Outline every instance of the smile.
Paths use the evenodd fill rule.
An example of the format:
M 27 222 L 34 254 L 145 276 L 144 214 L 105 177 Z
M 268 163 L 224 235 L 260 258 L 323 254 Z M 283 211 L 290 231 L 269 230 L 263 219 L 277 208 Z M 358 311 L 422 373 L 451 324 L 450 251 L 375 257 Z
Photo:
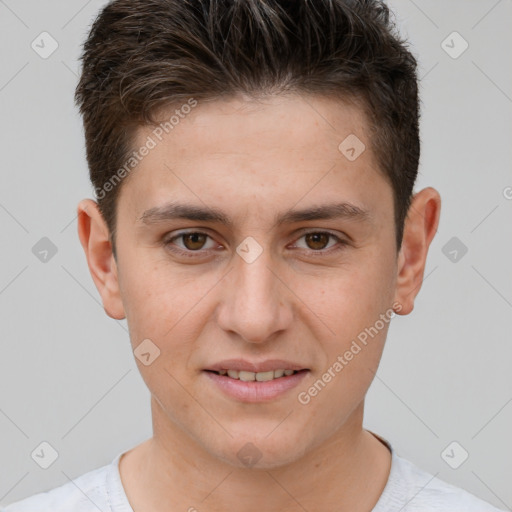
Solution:
M 284 376 L 289 376 L 298 373 L 294 370 L 288 369 L 277 369 L 279 370 L 260 372 L 243 371 L 231 370 L 222 370 L 216 373 L 220 375 L 227 376 L 233 379 L 239 380 L 247 382 L 255 381 L 262 382 L 268 381 L 280 378 Z
M 204 370 L 203 374 L 207 377 L 215 384 L 215 388 L 222 392 L 222 394 L 232 399 L 242 402 L 256 403 L 257 402 L 267 402 L 286 394 L 286 392 L 297 386 L 310 371 L 308 369 L 298 370 L 284 369 L 272 370 L 274 371 L 257 372 L 230 370 Z

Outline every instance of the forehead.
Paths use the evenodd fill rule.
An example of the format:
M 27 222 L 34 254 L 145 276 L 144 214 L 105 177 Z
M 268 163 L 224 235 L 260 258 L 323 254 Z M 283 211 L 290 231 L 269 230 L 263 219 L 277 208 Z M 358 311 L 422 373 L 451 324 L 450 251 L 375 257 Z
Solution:
M 129 176 L 127 191 L 133 210 L 140 214 L 141 210 L 162 205 L 185 195 L 197 204 L 214 204 L 226 207 L 244 205 L 247 214 L 251 210 L 248 204 L 258 200 L 261 212 L 265 208 L 282 209 L 300 201 L 318 205 L 328 198 L 330 203 L 346 200 L 363 208 L 378 193 L 390 196 L 391 189 L 380 172 L 371 148 L 363 111 L 355 105 L 324 97 L 290 95 L 267 97 L 260 99 L 235 98 L 198 103 L 193 109 L 180 110 L 179 105 L 160 113 L 161 125 L 140 127 L 134 149 L 141 147 L 150 140 L 152 148 Z
M 277 156 L 291 152 L 303 158 L 310 158 L 316 160 L 323 155 L 327 159 L 339 156 L 339 144 L 349 135 L 356 135 L 363 140 L 367 139 L 367 127 L 362 109 L 352 102 L 318 96 L 289 94 L 250 98 L 243 96 L 221 100 L 199 101 L 196 107 L 187 114 L 175 115 L 181 112 L 180 105 L 161 112 L 160 117 L 164 120 L 161 125 L 166 133 L 161 134 L 169 144 L 174 143 L 175 156 L 192 157 L 200 152 L 212 155 L 227 156 L 228 153 L 237 158 L 242 157 L 242 152 L 236 149 L 243 149 L 243 156 L 253 161 L 266 158 L 272 153 Z M 154 133 L 155 129 L 147 127 L 139 129 L 140 142 L 149 134 Z M 167 126 L 173 117 L 172 127 Z

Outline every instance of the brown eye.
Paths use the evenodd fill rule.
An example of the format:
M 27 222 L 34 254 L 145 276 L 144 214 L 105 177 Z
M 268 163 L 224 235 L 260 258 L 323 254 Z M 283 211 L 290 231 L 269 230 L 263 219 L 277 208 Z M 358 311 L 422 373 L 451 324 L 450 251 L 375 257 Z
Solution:
M 211 254 L 213 250 L 216 250 L 216 242 L 207 233 L 195 231 L 191 231 L 189 232 L 182 232 L 170 237 L 169 238 L 170 233 L 163 237 L 162 242 L 165 249 L 174 253 L 181 257 L 182 256 L 193 258 L 204 257 Z
M 305 235 L 305 239 L 307 244 L 310 249 L 316 250 L 320 250 L 324 249 L 327 245 L 332 235 L 325 233 L 310 233 Z
M 189 233 L 181 235 L 183 242 L 184 246 L 189 250 L 197 250 L 202 249 L 208 237 L 206 234 L 200 233 Z

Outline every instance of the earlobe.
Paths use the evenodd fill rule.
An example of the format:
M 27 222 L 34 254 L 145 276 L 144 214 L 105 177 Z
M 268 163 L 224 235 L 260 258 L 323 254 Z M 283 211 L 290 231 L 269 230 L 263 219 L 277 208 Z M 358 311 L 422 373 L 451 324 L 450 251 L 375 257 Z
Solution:
M 440 215 L 441 200 L 439 194 L 435 189 L 428 187 L 415 194 L 410 206 L 405 224 L 402 245 L 398 256 L 397 269 L 397 279 L 395 295 L 395 301 L 401 304 L 401 310 L 396 312 L 403 315 L 409 314 L 414 309 L 414 300 L 421 287 L 429 248 L 438 226 Z
M 112 247 L 109 237 L 109 231 L 96 202 L 90 199 L 84 199 L 77 206 L 78 226 L 78 235 L 86 256 L 88 266 L 94 282 L 101 296 L 105 312 L 112 318 L 119 320 L 125 318 L 125 313 L 120 293 L 116 263 L 112 253 Z

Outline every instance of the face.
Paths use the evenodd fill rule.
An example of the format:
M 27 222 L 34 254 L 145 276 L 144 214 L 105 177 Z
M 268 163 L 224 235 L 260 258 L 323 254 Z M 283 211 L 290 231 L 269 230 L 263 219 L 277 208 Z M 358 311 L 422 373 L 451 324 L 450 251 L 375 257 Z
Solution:
M 145 364 L 135 359 L 152 396 L 155 436 L 180 430 L 212 456 L 236 466 L 246 465 L 243 451 L 257 453 L 259 467 L 273 467 L 292 462 L 329 439 L 360 427 L 363 400 L 380 359 L 393 307 L 397 310 L 399 259 L 396 247 L 392 188 L 379 170 L 370 147 L 364 118 L 357 107 L 320 97 L 272 96 L 260 101 L 236 99 L 199 104 L 166 135 L 147 127 L 139 129 L 137 148 L 151 137 L 156 143 L 122 185 L 118 203 L 116 246 L 117 261 L 112 260 L 114 276 L 102 292 L 106 312 L 119 319 L 126 314 L 133 350 L 150 353 Z M 272 381 L 245 382 L 220 373 L 227 370 L 263 371 L 255 377 Z M 289 376 L 270 372 L 281 369 L 302 370 Z M 243 380 L 255 378 L 251 373 L 242 373 Z

